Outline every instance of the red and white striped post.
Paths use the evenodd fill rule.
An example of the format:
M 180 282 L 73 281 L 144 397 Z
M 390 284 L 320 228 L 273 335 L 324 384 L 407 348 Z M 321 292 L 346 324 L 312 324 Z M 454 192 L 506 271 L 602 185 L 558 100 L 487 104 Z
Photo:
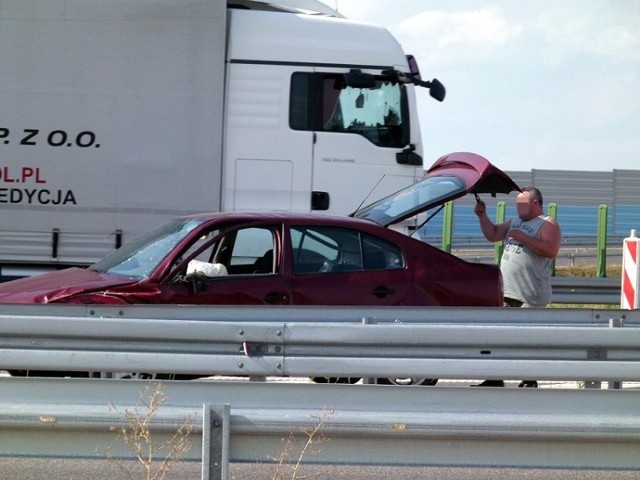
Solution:
M 636 235 L 636 230 L 632 228 L 630 237 L 624 239 L 623 246 L 622 275 L 621 300 L 621 309 L 640 309 L 639 293 L 640 281 L 640 264 L 639 260 L 640 246 L 640 239 Z

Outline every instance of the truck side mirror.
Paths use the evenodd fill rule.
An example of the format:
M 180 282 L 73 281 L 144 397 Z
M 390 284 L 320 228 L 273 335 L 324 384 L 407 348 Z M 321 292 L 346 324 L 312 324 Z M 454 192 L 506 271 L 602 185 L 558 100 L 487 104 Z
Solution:
M 444 85 L 439 81 L 435 78 L 429 82 L 430 96 L 438 101 L 442 102 L 445 98 L 446 92 Z

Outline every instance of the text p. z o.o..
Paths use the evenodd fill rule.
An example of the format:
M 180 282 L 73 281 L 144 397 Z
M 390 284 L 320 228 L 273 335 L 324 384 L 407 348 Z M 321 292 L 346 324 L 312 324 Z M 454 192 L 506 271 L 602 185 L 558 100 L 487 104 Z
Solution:
M 0 127 L 0 144 L 8 145 L 12 144 L 23 146 L 29 146 L 44 145 L 52 147 L 61 147 L 100 148 L 95 132 L 87 130 L 76 133 L 70 133 L 64 130 L 41 131 L 40 129 L 27 128 L 16 131 L 8 128 Z

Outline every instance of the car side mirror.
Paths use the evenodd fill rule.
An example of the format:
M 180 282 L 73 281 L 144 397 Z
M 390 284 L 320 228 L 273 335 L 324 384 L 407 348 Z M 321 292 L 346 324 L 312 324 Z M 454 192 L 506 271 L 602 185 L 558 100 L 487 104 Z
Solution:
M 211 278 L 200 272 L 195 272 L 187 275 L 183 277 L 183 281 L 191 286 L 194 295 L 198 295 L 202 291 L 206 289 Z

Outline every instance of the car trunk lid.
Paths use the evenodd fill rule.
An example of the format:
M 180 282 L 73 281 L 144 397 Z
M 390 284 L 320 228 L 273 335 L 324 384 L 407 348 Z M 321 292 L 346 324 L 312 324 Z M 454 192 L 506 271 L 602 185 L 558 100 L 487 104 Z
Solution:
M 508 194 L 512 191 L 521 191 L 520 187 L 507 175 L 480 155 L 468 152 L 455 152 L 439 158 L 427 171 L 422 180 L 408 187 L 356 211 L 351 216 L 358 218 L 367 219 L 386 227 L 470 193 L 477 194 L 490 194 L 494 196 L 499 193 Z

